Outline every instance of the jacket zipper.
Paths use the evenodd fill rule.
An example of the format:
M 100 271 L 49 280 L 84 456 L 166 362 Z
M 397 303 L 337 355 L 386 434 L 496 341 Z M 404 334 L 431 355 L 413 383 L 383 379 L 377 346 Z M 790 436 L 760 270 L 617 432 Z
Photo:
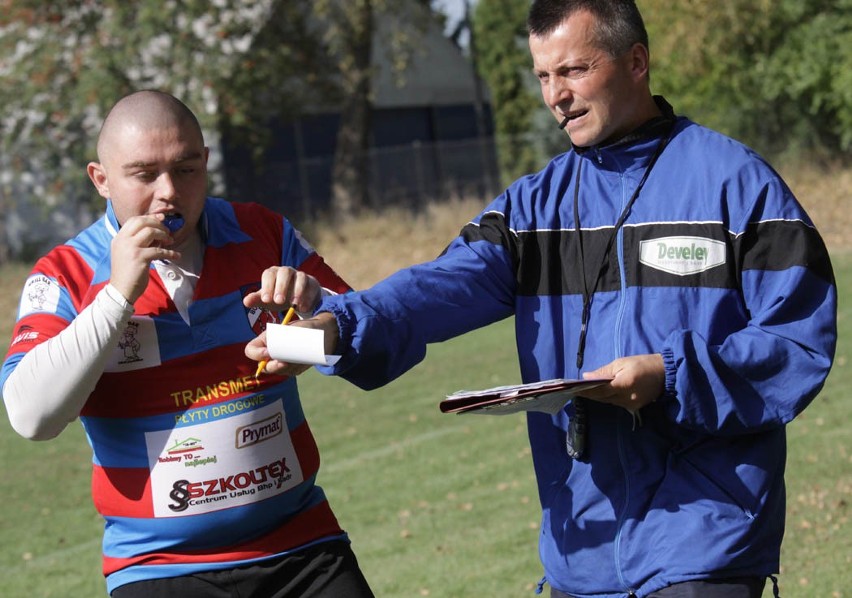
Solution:
M 630 496 L 630 480 L 627 467 L 622 427 L 620 423 L 620 413 L 618 413 L 616 422 L 618 455 L 623 474 L 625 495 L 624 504 L 618 517 L 616 537 L 614 543 L 614 564 L 621 586 L 627 589 L 629 597 L 633 595 L 633 590 L 626 582 L 622 574 L 622 568 L 620 562 L 620 546 L 624 521 L 626 517 Z M 617 232 L 616 247 L 616 252 L 619 269 L 620 289 L 620 296 L 618 304 L 618 310 L 613 337 L 613 354 L 616 358 L 621 356 L 621 336 L 626 300 L 626 281 L 625 276 L 623 228 Z M 620 176 L 623 204 L 625 193 L 625 174 L 621 172 Z M 621 209 L 625 209 L 622 204 Z

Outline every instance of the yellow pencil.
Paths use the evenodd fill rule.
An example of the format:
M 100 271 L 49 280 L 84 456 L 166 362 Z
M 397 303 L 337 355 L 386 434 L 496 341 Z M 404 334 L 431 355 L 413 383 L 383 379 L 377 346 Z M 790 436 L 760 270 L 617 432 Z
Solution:
M 281 325 L 287 325 L 292 319 L 295 315 L 295 310 L 293 306 L 291 306 L 286 313 L 283 321 Z M 255 375 L 255 379 L 257 379 L 266 366 L 269 361 L 264 359 L 259 362 Z

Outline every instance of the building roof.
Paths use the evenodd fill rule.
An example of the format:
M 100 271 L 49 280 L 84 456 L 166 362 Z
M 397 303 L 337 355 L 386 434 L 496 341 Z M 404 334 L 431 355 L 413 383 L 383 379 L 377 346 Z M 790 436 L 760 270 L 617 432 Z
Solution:
M 470 61 L 454 43 L 444 35 L 438 22 L 424 14 L 425 25 L 420 38 L 409 41 L 415 46 L 411 53 L 410 62 L 401 74 L 394 74 L 392 63 L 396 52 L 392 47 L 394 32 L 393 19 L 377 19 L 373 45 L 373 60 L 376 70 L 373 80 L 373 107 L 386 108 L 472 104 L 477 101 L 473 69 Z M 489 100 L 483 85 L 484 102 Z M 397 85 L 401 75 L 404 85 Z

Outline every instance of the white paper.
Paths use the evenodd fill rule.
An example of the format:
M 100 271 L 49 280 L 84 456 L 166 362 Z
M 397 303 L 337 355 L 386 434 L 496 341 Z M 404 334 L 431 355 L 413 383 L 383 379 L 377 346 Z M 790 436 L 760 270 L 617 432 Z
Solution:
M 339 356 L 324 354 L 324 332 L 320 330 L 307 328 L 299 326 L 288 326 L 271 323 L 266 326 L 267 336 L 267 345 L 271 358 L 280 361 L 293 364 L 325 365 L 329 366 L 333 365 L 339 360 Z

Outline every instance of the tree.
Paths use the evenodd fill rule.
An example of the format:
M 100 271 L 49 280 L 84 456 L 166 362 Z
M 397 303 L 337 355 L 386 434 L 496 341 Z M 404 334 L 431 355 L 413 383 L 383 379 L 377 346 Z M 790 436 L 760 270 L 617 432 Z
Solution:
M 258 115 L 292 115 L 316 90 L 317 79 L 328 65 L 321 60 L 325 53 L 308 23 L 313 18 L 307 3 L 272 0 L 247 4 L 235 1 L 208 2 L 199 0 L 124 3 L 117 0 L 78 0 L 61 4 L 24 0 L 6 2 L 0 28 L 0 47 L 3 51 L 1 97 L 6 110 L 3 129 L 7 152 L 25 146 L 29 157 L 60 147 L 64 156 L 50 156 L 65 166 L 79 165 L 81 155 L 91 155 L 96 130 L 105 111 L 117 97 L 139 88 L 167 89 L 195 108 L 204 128 L 215 131 L 223 120 L 235 126 L 248 127 L 253 135 L 260 135 L 266 127 Z
M 333 53 L 338 57 L 340 78 L 343 94 L 340 125 L 337 138 L 332 178 L 332 199 L 333 217 L 343 219 L 352 216 L 368 203 L 369 182 L 368 157 L 371 107 L 372 51 L 374 29 L 374 13 L 372 0 L 354 0 L 339 2 L 330 2 L 323 0 L 319 3 L 321 12 L 340 16 L 329 20 L 330 26 L 327 37 Z
M 430 10 L 430 0 L 315 0 L 315 9 L 326 25 L 324 40 L 327 44 L 330 56 L 335 60 L 339 83 L 342 89 L 340 126 L 338 131 L 332 178 L 332 217 L 342 219 L 352 216 L 370 204 L 369 155 L 372 103 L 372 80 L 375 74 L 372 57 L 377 35 L 388 33 L 389 39 L 383 40 L 393 54 L 393 63 L 398 82 L 404 86 L 404 71 L 427 22 L 437 17 Z M 386 22 L 381 29 L 377 24 L 380 19 Z
M 536 170 L 540 165 L 540 153 L 534 143 L 528 143 L 521 141 L 534 127 L 536 114 L 541 110 L 541 101 L 530 88 L 531 66 L 525 23 L 529 5 L 528 0 L 479 0 L 474 12 L 473 25 L 477 46 L 476 51 L 479 73 L 488 84 L 491 95 L 495 123 L 498 157 L 503 183 L 507 184 L 519 176 Z
M 694 0 L 674 4 L 663 0 L 641 0 L 651 39 L 653 83 L 673 100 L 678 110 L 695 116 L 704 123 L 743 140 L 766 152 L 812 149 L 849 151 L 852 144 L 852 0 Z
M 269 117 L 289 117 L 322 91 L 325 98 L 335 86 L 331 83 L 329 63 L 311 3 L 274 0 L 245 3 L 234 0 L 186 0 L 127 2 L 116 0 L 75 0 L 62 3 L 43 3 L 36 0 L 5 0 L 0 21 L 0 100 L 5 110 L 0 124 L 4 171 L 2 200 L 21 195 L 35 196 L 49 208 L 61 201 L 84 201 L 93 196 L 85 185 L 83 164 L 94 157 L 94 144 L 101 119 L 115 99 L 135 89 L 156 88 L 170 91 L 194 108 L 206 133 L 215 140 L 221 128 L 233 129 L 258 148 L 263 145 Z M 212 165 L 216 188 L 216 167 Z
M 403 70 L 425 16 L 430 17 L 427 0 L 318 0 L 314 3 L 289 0 L 263 0 L 247 3 L 236 0 L 144 0 L 129 3 L 118 0 L 72 0 L 62 3 L 44 3 L 37 0 L 0 0 L 0 101 L 5 109 L 0 121 L 0 217 L 13 197 L 32 196 L 49 209 L 61 202 L 84 202 L 96 199 L 88 189 L 82 164 L 93 158 L 97 130 L 106 110 L 117 98 L 135 89 L 158 88 L 174 93 L 195 110 L 212 146 L 224 131 L 230 140 L 254 149 L 259 160 L 269 138 L 271 120 L 291 121 L 307 106 L 344 107 L 335 167 L 338 208 L 345 214 L 367 203 L 366 155 L 369 139 L 371 52 L 374 12 L 396 20 L 391 42 L 396 49 L 396 68 Z M 222 193 L 223 177 L 216 164 L 211 164 L 212 191 Z

